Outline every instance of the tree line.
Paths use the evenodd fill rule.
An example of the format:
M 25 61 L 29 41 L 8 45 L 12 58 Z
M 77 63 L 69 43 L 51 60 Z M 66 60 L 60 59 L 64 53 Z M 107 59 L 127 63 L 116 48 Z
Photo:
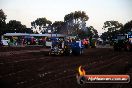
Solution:
M 77 36 L 81 38 L 91 37 L 98 38 L 98 31 L 92 26 L 86 26 L 86 21 L 90 20 L 89 19 L 89 16 L 83 11 L 77 11 L 69 13 L 64 16 L 64 21 L 57 21 L 53 22 L 44 17 L 40 18 L 38 18 L 35 20 L 31 22 L 31 28 L 28 28 L 19 21 L 14 20 L 10 20 L 7 24 L 6 21 L 7 16 L 2 9 L 0 11 L 0 35 L 3 35 L 5 33 L 49 33 L 49 29 L 51 33 L 57 33 L 70 35 Z M 108 21 L 104 22 L 104 24 L 102 29 L 106 31 L 101 35 L 101 37 L 104 41 L 109 40 L 111 41 L 116 34 L 121 33 L 126 33 L 132 29 L 132 20 L 123 25 L 123 24 L 117 21 L 115 21 L 111 20 L 113 21 Z M 35 31 L 32 31 L 36 29 L 39 29 Z
M 89 18 L 87 14 L 83 11 L 78 11 L 72 12 L 68 14 L 67 13 L 64 17 L 64 21 L 57 21 L 53 22 L 44 17 L 40 18 L 38 18 L 35 20 L 31 22 L 31 28 L 28 28 L 19 21 L 14 20 L 10 20 L 7 24 L 6 22 L 6 18 L 7 16 L 1 8 L 0 13 L 0 35 L 4 34 L 5 33 L 48 33 L 49 31 L 49 30 L 53 33 L 58 33 L 72 35 L 76 36 L 75 35 L 82 38 L 93 36 L 93 37 L 97 37 L 98 35 L 98 33 L 96 29 L 95 30 L 93 26 L 91 26 L 87 27 L 86 24 L 86 20 L 87 22 Z M 39 30 L 34 31 L 32 30 L 37 29 Z
M 106 30 L 106 32 L 102 33 L 101 38 L 105 41 L 109 40 L 107 41 L 113 41 L 113 39 L 115 39 L 117 34 L 128 34 L 128 32 L 132 31 L 132 20 L 129 21 L 123 25 L 123 24 L 117 21 L 116 21 L 110 20 L 112 21 L 108 21 L 104 22 L 104 25 L 102 29 Z
M 12 20 L 10 20 L 7 24 L 6 21 L 7 15 L 4 13 L 2 9 L 0 9 L 0 36 L 6 33 L 33 33 L 33 29 L 32 31 L 31 28 L 27 28 L 25 24 L 24 26 L 20 21 Z M 0 39 L 1 41 L 1 36 Z

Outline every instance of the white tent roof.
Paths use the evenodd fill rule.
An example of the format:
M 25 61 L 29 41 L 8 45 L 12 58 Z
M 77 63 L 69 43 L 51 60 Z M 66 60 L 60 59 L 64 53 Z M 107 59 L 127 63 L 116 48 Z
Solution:
M 4 36 L 28 36 L 30 34 L 24 33 L 8 33 L 4 34 Z
M 21 33 L 7 33 L 3 35 L 6 36 L 41 36 L 52 37 L 50 36 L 55 37 L 63 37 L 67 35 L 59 34 L 33 34 Z

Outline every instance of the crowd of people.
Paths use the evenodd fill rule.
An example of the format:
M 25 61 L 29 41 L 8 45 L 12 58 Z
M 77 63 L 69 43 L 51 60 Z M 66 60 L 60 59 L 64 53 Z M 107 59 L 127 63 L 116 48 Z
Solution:
M 95 48 L 96 46 L 96 41 L 91 39 L 91 40 L 87 38 L 88 39 L 84 39 L 80 40 L 82 39 L 70 38 L 66 38 L 68 39 L 63 40 L 65 39 L 61 39 L 55 40 L 57 39 L 52 40 L 52 47 L 55 47 L 53 46 L 58 45 L 58 47 L 61 47 L 66 46 L 70 44 L 73 44 L 74 42 L 81 41 L 81 45 L 83 45 L 85 49 L 86 48 Z M 63 44 L 64 44 L 64 45 L 63 46 Z
M 8 46 L 20 46 L 33 45 L 45 45 L 46 39 L 44 38 L 36 38 L 32 37 L 28 38 L 18 37 L 8 37 L 10 38 L 5 38 L 5 39 L 1 41 L 1 45 L 7 45 L 6 42 L 8 43 Z
M 57 45 L 60 45 L 65 42 L 66 45 L 66 41 L 68 43 L 76 42 L 77 41 L 81 41 L 85 48 L 92 48 L 96 47 L 96 41 L 92 39 L 87 38 L 85 39 L 84 39 L 80 40 L 82 39 L 72 38 L 65 38 L 67 39 L 63 38 L 55 38 L 43 37 L 9 37 L 4 39 L 7 41 L 4 41 L 8 43 L 8 46 L 20 46 L 35 45 L 39 45 L 46 46 L 46 43 L 49 39 L 50 41 L 48 42 L 52 42 L 53 47 L 57 41 L 60 41 L 57 43 L 61 43 Z M 57 40 L 55 39 L 59 39 Z M 2 43 L 1 44 L 2 46 Z

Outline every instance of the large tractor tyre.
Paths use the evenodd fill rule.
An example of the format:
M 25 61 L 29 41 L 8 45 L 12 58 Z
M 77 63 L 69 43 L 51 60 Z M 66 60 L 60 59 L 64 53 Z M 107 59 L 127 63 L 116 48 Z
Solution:
M 81 56 L 84 52 L 83 49 L 81 49 Z
M 82 50 L 80 48 L 79 51 L 78 55 L 82 55 Z
M 114 51 L 118 51 L 119 50 L 117 46 L 115 44 L 114 46 Z
M 126 51 L 132 51 L 132 45 L 128 44 L 127 46 L 126 44 Z
M 128 45 L 125 46 L 125 51 L 130 51 L 130 46 Z
M 118 43 L 116 44 L 114 44 L 114 51 L 121 51 L 123 47 L 124 46 Z
M 118 51 L 122 51 L 123 48 L 119 46 L 118 49 Z
M 81 48 L 74 48 L 73 50 L 73 54 L 76 55 L 82 55 L 83 51 Z
M 80 48 L 80 51 L 78 55 L 82 55 L 84 52 L 82 51 L 84 50 Z
M 68 56 L 72 55 L 72 49 L 65 49 L 64 54 L 64 55 Z
M 72 49 L 69 50 L 69 55 L 72 55 Z

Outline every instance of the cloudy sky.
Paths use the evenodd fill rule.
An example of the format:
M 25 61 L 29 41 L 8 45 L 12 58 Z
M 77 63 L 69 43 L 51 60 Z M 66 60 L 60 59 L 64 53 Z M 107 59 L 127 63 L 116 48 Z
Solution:
M 94 28 L 98 30 L 99 34 L 100 33 L 104 32 L 102 31 L 103 23 L 106 21 L 111 20 L 115 20 L 120 22 L 124 24 L 125 23 L 131 20 L 132 20 L 132 0 L 0 0 L 0 9 L 4 9 L 3 10 L 7 16 L 7 22 L 10 20 L 17 20 L 23 22 L 21 23 L 27 26 L 27 27 L 31 27 L 30 23 L 36 19 L 40 17 L 45 17 L 53 22 L 56 21 L 63 21 L 65 15 L 71 13 L 69 12 L 79 11 L 77 10 L 85 11 L 88 16 L 89 16 L 89 20 L 87 22 L 87 26 L 91 26 L 90 25 L 94 26 Z

